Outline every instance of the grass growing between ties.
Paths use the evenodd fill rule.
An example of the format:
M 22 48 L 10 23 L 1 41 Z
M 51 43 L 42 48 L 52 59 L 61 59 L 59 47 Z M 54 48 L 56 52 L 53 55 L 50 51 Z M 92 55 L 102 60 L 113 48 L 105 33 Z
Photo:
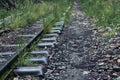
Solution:
M 93 18 L 95 23 L 95 26 L 98 27 L 104 28 L 104 29 L 108 27 L 112 29 L 111 31 L 104 35 L 102 36 L 106 37 L 110 37 L 113 36 L 116 32 L 120 32 L 120 16 L 119 12 L 120 14 L 120 9 L 119 4 L 120 6 L 120 1 L 118 0 L 79 0 L 80 4 L 82 8 L 86 13 L 89 17 Z
M 36 65 L 31 62 L 27 60 L 33 57 L 33 56 L 29 54 L 25 56 L 21 55 L 19 56 L 18 61 L 18 65 L 16 66 L 29 66 Z M 28 52 L 23 52 L 26 53 Z

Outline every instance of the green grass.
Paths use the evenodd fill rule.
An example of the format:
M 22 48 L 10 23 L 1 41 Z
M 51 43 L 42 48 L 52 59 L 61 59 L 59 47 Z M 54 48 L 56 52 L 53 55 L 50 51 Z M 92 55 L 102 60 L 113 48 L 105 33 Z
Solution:
M 4 23 L 4 25 L 1 25 L 0 28 L 1 29 L 11 28 L 10 29 L 22 28 L 29 24 L 31 24 L 38 20 L 40 18 L 42 18 L 51 14 L 53 15 L 52 17 L 57 20 L 61 17 L 62 14 L 65 10 L 71 3 L 73 1 L 69 0 L 58 0 L 60 1 L 52 0 L 45 0 L 44 2 L 38 3 L 34 3 L 28 0 L 25 0 L 23 5 L 19 0 L 16 1 L 17 4 L 16 9 L 9 11 L 5 11 L 4 9 L 4 12 L 0 10 L 1 19 L 2 18 L 4 18 L 9 15 L 12 15 L 12 19 L 11 19 L 9 24 Z M 21 4 L 18 3 L 20 2 Z
M 40 4 L 33 4 L 29 5 L 29 7 L 26 6 L 24 10 L 23 8 L 23 11 L 21 12 L 23 12 L 21 16 L 20 14 L 20 16 L 15 14 L 13 18 L 12 17 L 12 22 L 10 23 L 8 27 L 13 29 L 14 28 L 24 27 L 25 25 L 34 23 L 36 21 L 41 17 L 47 14 L 48 14 L 51 9 L 50 7 L 48 8 L 49 7 L 45 7 L 49 4 L 47 3 L 42 3 Z
M 119 12 L 120 14 L 120 9 L 119 4 L 120 6 L 120 1 L 118 0 L 79 0 L 80 4 L 82 8 L 86 13 L 88 16 L 94 19 L 96 25 L 94 26 L 103 28 L 110 27 L 113 31 L 114 32 L 120 32 L 120 30 L 117 29 L 120 27 L 120 16 Z
M 2 9 L 0 7 L 0 19 L 2 19 L 8 16 L 9 15 L 11 14 L 7 11 L 8 10 Z

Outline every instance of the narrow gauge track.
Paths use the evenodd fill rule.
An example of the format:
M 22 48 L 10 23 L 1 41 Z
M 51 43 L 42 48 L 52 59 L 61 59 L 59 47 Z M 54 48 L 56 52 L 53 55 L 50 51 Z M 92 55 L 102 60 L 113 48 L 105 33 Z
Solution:
M 2 51 L 2 49 L 1 50 L 2 52 L 0 52 L 0 56 L 1 60 L 2 58 L 5 60 L 1 61 L 0 66 L 0 78 L 2 78 L 4 80 L 9 74 L 12 70 L 13 67 L 11 67 L 15 64 L 15 60 L 18 58 L 19 54 L 31 45 L 43 32 L 43 28 L 41 27 L 39 27 L 39 32 L 38 30 L 37 35 L 36 33 L 33 37 L 29 38 L 28 39 L 27 41 L 29 42 L 25 44 L 27 45 L 23 45 L 22 48 L 18 49 L 19 50 L 14 50 L 14 52 L 10 50 L 13 50 L 11 49 L 9 50 L 9 46 L 10 47 L 13 45 L 11 44 L 7 45 L 6 43 L 3 47 L 2 43 L 0 48 L 2 48 L 3 48 L 6 46 L 8 48 L 5 48 L 7 50 L 9 51 L 8 52 L 5 52 L 5 50 Z M 17 45 L 14 46 L 15 48 L 16 46 Z M 4 74 L 6 75 L 1 75 Z M 36 24 L 38 24 L 37 22 Z
M 38 37 L 39 37 L 43 34 L 41 33 L 44 33 L 44 29 L 42 28 L 41 27 L 37 34 L 33 35 L 35 36 L 32 35 L 28 35 L 30 34 L 24 35 L 26 34 L 21 35 L 22 37 L 25 36 L 23 37 L 33 36 L 31 39 L 29 39 L 28 43 L 22 47 L 22 48 L 15 52 L 2 52 L 1 51 L 0 56 L 5 56 L 9 55 L 9 58 L 0 65 L 0 79 L 4 80 L 8 79 L 9 75 L 10 77 L 11 72 L 14 72 L 17 76 L 30 75 L 36 75 L 40 76 L 41 79 L 41 76 L 44 76 L 44 72 L 45 72 L 47 71 L 44 71 L 43 66 L 44 66 L 45 67 L 43 64 L 46 64 L 47 66 L 48 62 L 48 58 L 44 56 L 43 57 L 38 59 L 34 58 L 33 58 L 28 61 L 35 62 L 40 62 L 40 63 L 42 66 L 32 67 L 27 67 L 29 66 L 25 67 L 24 66 L 22 67 L 18 67 L 14 69 L 13 69 L 16 63 L 17 63 L 16 61 L 20 54 L 25 50 L 30 47 L 32 43 L 36 41 Z M 57 40 L 58 35 L 60 34 L 62 30 L 64 25 L 64 21 L 66 13 L 68 12 L 71 7 L 67 7 L 69 8 L 65 11 L 67 12 L 62 15 L 64 15 L 60 20 L 60 21 L 55 23 L 53 28 L 52 29 L 49 34 L 45 34 L 46 37 L 41 39 L 42 43 L 39 42 L 36 46 L 40 47 L 41 50 L 39 51 L 33 51 L 30 53 L 35 54 L 45 54 L 49 55 L 49 51 L 47 50 L 49 50 L 54 47 L 55 47 L 55 44 Z M 11 46 L 16 46 L 14 47 L 18 46 L 15 44 L 9 45 L 10 44 L 6 45 L 1 45 L 5 47 L 8 46 L 6 47 Z M 50 23 L 46 26 L 50 26 L 48 25 L 50 24 L 55 20 L 52 20 L 51 23 Z M 21 55 L 25 55 L 24 56 L 28 54 L 28 53 L 24 54 Z M 39 24 L 39 20 L 38 22 L 35 24 Z M 33 73 L 30 72 L 34 71 L 33 72 Z M 53 55 L 52 53 L 51 55 Z

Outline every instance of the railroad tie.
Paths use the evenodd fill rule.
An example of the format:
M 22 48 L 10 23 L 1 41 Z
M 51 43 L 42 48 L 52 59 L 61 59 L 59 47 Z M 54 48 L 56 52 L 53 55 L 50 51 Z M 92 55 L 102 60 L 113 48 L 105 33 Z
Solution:
M 36 63 L 48 65 L 48 58 L 43 56 L 44 57 L 38 58 L 40 57 L 34 57 L 30 59 L 28 59 L 28 61 Z
M 30 34 L 26 35 L 17 35 L 20 37 L 34 37 L 36 35 Z
M 46 42 L 57 42 L 57 38 L 55 37 L 51 37 L 49 38 L 42 38 L 41 41 Z
M 53 25 L 58 26 L 64 26 L 64 21 L 60 21 L 58 22 L 57 22 Z
M 12 47 L 23 46 L 27 44 L 1 44 L 2 47 Z
M 42 50 L 38 51 L 31 51 L 30 53 L 33 55 L 40 55 L 38 54 L 43 55 L 49 55 L 49 51 L 45 50 Z
M 62 32 L 59 30 L 53 30 L 49 31 L 52 33 L 56 33 L 60 34 Z
M 45 37 L 56 37 L 60 36 L 56 33 L 48 33 L 50 34 L 45 34 Z
M 18 76 L 23 76 L 30 75 L 39 76 L 43 76 L 44 78 L 44 73 L 48 71 L 47 70 L 45 67 L 41 66 L 37 66 L 35 67 L 18 67 L 14 69 L 14 73 Z
M 0 56 L 11 55 L 15 54 L 17 52 L 0 52 Z
M 53 27 L 52 30 L 61 30 L 61 32 L 63 28 L 61 27 Z
M 42 43 L 38 43 L 37 46 L 39 46 L 41 48 L 46 48 L 44 47 L 53 48 L 55 47 L 55 43 L 49 42 L 46 42 Z

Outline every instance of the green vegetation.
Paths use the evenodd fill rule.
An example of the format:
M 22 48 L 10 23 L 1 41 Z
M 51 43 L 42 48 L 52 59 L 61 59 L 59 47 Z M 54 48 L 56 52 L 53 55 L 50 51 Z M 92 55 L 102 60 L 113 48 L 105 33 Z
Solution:
M 3 9 L 0 9 L 0 19 L 2 19 L 9 15 L 10 15 L 7 10 Z
M 17 66 L 30 66 L 31 65 L 31 66 L 34 65 L 32 62 L 28 61 L 28 59 L 32 58 L 33 56 L 29 54 L 27 56 L 23 56 L 23 55 L 19 56 L 19 58 L 18 58 L 18 63 L 17 63 Z M 25 52 L 24 52 L 25 53 Z M 35 65 L 36 65 L 36 64 Z
M 45 0 L 44 2 L 42 1 L 40 2 L 39 0 L 35 0 L 38 1 L 38 3 L 34 2 L 34 0 L 24 0 L 24 2 L 19 1 L 21 0 L 17 0 L 15 1 L 16 5 L 16 8 L 12 10 L 8 10 L 0 9 L 0 19 L 3 19 L 8 16 L 9 15 L 11 16 L 10 21 L 9 19 L 10 23 L 7 23 L 3 20 L 4 24 L 3 22 L 3 25 L 0 25 L 0 29 L 4 29 L 8 28 L 13 29 L 25 27 L 27 24 L 31 24 L 38 20 L 39 19 L 50 15 L 50 13 L 52 18 L 50 19 L 54 19 L 56 20 L 60 18 L 62 14 L 65 10 L 71 3 L 71 0 L 58 0 L 60 1 L 52 0 Z M 48 21 L 47 23 L 49 23 Z
M 113 36 L 111 35 L 115 34 L 115 32 L 120 32 L 120 27 L 119 29 L 120 25 L 120 16 L 119 12 L 120 14 L 120 9 L 119 4 L 120 6 L 120 0 L 79 0 L 80 4 L 82 8 L 86 13 L 87 15 L 94 19 L 95 23 L 96 28 L 97 27 L 106 28 L 108 27 L 112 29 L 108 34 L 108 36 Z M 104 36 L 107 35 L 106 33 Z M 110 33 L 112 34 L 109 34 Z

